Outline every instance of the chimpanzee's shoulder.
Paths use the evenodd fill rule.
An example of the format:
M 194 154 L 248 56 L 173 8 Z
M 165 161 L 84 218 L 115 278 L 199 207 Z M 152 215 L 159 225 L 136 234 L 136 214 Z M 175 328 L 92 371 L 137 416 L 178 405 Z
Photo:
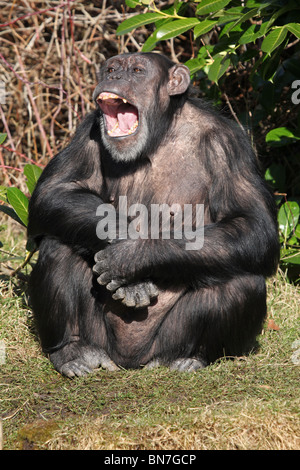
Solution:
M 193 124 L 196 128 L 198 127 L 204 130 L 204 129 L 222 133 L 231 131 L 236 132 L 236 123 L 230 117 L 225 114 L 210 102 L 199 98 L 189 98 L 185 105 L 185 109 L 186 119 Z

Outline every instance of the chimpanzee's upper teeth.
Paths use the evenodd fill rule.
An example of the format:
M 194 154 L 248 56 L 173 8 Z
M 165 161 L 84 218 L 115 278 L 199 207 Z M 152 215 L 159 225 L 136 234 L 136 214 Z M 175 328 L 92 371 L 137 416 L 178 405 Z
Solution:
M 107 92 L 103 92 L 99 94 L 98 99 L 102 100 L 115 99 L 119 99 L 119 96 L 113 93 Z
M 121 100 L 125 103 L 127 103 L 127 99 L 121 97 L 113 93 L 107 92 L 103 92 L 99 94 L 97 99 L 104 101 L 102 100 L 117 99 L 123 99 Z

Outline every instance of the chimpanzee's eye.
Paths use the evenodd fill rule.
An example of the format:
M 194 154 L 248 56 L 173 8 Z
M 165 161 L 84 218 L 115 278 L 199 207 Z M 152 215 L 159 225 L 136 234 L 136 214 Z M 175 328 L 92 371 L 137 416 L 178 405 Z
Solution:
M 133 72 L 138 73 L 143 72 L 143 69 L 139 67 L 134 67 L 133 70 Z

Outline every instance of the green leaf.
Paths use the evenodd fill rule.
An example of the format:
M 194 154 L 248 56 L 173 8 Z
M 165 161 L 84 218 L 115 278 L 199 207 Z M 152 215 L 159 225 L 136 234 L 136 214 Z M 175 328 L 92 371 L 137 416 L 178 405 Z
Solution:
M 156 44 L 159 40 L 156 37 L 156 32 L 158 31 L 154 31 L 154 33 L 150 36 L 147 39 L 144 44 L 142 48 L 142 52 L 148 52 L 154 49 L 154 48 Z
M 200 4 L 200 5 L 197 6 L 197 15 L 205 15 L 212 12 L 217 12 L 215 11 L 220 10 L 228 4 L 229 4 L 231 0 L 202 0 Z
M 287 31 L 285 27 L 277 27 L 271 31 L 265 38 L 261 46 L 262 51 L 265 52 L 269 54 L 275 49 L 283 42 L 286 37 L 287 33 Z
M 270 54 L 272 55 L 266 54 L 262 56 L 262 62 L 259 66 L 259 74 L 264 81 L 268 81 L 268 83 L 273 84 L 273 82 L 279 67 L 282 59 L 282 53 L 288 42 L 288 36 L 274 51 Z M 274 89 L 274 97 L 275 95 L 275 87 Z M 274 107 L 272 111 L 273 114 Z
M 286 173 L 285 166 L 276 163 L 272 163 L 265 173 L 265 179 L 272 187 L 280 192 L 283 192 L 285 187 L 286 177 Z
M 294 201 L 288 201 L 281 206 L 278 213 L 278 219 L 279 229 L 283 237 L 285 242 L 288 238 L 290 234 L 294 231 L 297 225 L 299 219 L 300 209 L 298 203 Z
M 41 168 L 33 164 L 26 164 L 24 168 L 24 174 L 27 178 L 27 180 L 26 184 L 31 195 L 42 172 Z
M 268 144 L 272 146 L 284 146 L 293 143 L 293 141 L 300 140 L 300 136 L 296 135 L 289 129 L 285 127 L 280 127 L 278 128 L 272 129 L 272 130 L 268 132 L 265 139 Z
M 263 2 L 259 1 L 258 4 L 259 2 L 259 10 L 262 11 L 264 9 L 269 7 L 270 6 L 274 6 L 274 0 L 264 0 Z M 247 7 L 250 7 L 251 3 L 252 2 L 247 3 Z
M 239 40 L 239 44 L 247 44 L 251 42 L 253 42 L 257 39 L 265 35 L 268 28 L 268 22 L 264 22 L 261 26 L 255 25 L 256 24 L 250 26 L 242 35 Z
M 300 265 L 300 254 L 297 254 L 297 252 L 293 254 L 288 260 L 289 263 L 294 264 Z
M 300 24 L 296 23 L 290 23 L 286 25 L 286 28 L 293 34 L 298 38 L 300 38 Z
M 180 1 L 176 0 L 172 5 L 166 8 L 162 8 L 161 11 L 163 15 L 164 20 L 172 20 L 176 19 L 176 15 L 183 17 L 185 16 L 185 12 L 188 6 L 186 2 L 184 1 Z M 157 28 L 160 27 L 159 20 L 156 24 Z
M 170 39 L 183 33 L 195 26 L 199 24 L 199 20 L 195 18 L 188 18 L 186 19 L 173 21 L 164 25 L 156 31 L 156 38 L 158 41 Z
M 207 33 L 208 32 L 217 24 L 217 21 L 209 20 L 203 20 L 205 21 L 201 21 L 200 24 L 196 25 L 194 29 L 194 37 L 195 39 L 200 36 Z
M 230 64 L 230 59 L 225 56 L 221 55 L 217 55 L 214 57 L 214 61 L 212 65 L 210 66 L 208 74 L 208 78 L 212 81 L 218 83 L 218 81 L 228 68 Z
M 131 8 L 135 8 L 136 6 L 140 5 L 140 4 L 139 0 L 125 0 L 127 6 Z
M 192 75 L 203 68 L 204 67 L 206 63 L 204 59 L 202 58 L 195 58 L 187 61 L 184 65 L 186 65 L 189 69 L 190 70 L 190 74 Z
M 227 10 L 221 10 L 220 12 L 216 12 L 213 16 L 214 18 L 217 17 L 218 19 L 218 24 L 220 25 L 240 19 L 242 15 L 243 7 L 232 7 L 234 8 L 230 8 Z
M 7 194 L 8 202 L 9 202 L 24 225 L 27 226 L 28 220 L 28 200 L 26 196 L 22 193 L 22 191 L 17 188 L 12 187 L 7 189 Z
M 0 133 L 0 145 L 3 144 L 3 143 L 5 140 L 7 136 L 7 134 L 5 133 Z
M 134 29 L 144 25 L 154 23 L 156 20 L 164 18 L 162 17 L 164 16 L 160 13 L 153 13 L 149 12 L 151 13 L 140 14 L 132 17 L 126 20 L 119 25 L 116 31 L 116 35 L 121 35 L 129 32 Z
M 300 263 L 300 256 L 299 249 L 297 250 L 289 249 L 281 250 L 281 256 L 282 260 L 285 264 L 289 263 L 290 264 L 294 264 L 299 265 Z
M 0 211 L 1 211 L 9 216 L 14 220 L 21 224 L 21 225 L 26 226 L 18 216 L 12 207 L 11 207 L 4 205 L 0 205 Z
M 165 23 L 152 34 L 146 41 L 142 49 L 143 52 L 149 52 L 154 48 L 156 43 L 160 41 L 169 39 L 174 37 L 190 29 L 194 26 L 199 24 L 199 20 L 194 18 L 189 18 L 182 20 L 177 20 Z
M 300 238 L 300 224 L 298 224 L 295 230 L 295 235 L 299 240 Z
M 259 1 L 259 2 L 255 0 L 248 0 L 246 3 L 246 8 L 251 8 L 256 7 L 260 9 L 261 9 L 265 8 L 271 4 L 273 0 L 271 0 L 268 2 L 264 1 L 264 2 Z
M 228 28 L 227 33 L 228 34 L 233 28 L 242 23 L 246 21 L 251 18 L 255 17 L 257 13 L 257 9 L 255 8 L 256 9 L 252 9 L 244 14 L 238 19 Z
M 231 22 L 226 23 L 222 28 L 219 34 L 219 39 L 220 39 L 224 36 L 225 36 L 229 37 L 229 33 L 237 33 L 235 32 L 243 33 L 242 28 L 239 24 L 235 26 L 235 21 L 231 21 Z M 219 24 L 219 21 L 218 22 Z

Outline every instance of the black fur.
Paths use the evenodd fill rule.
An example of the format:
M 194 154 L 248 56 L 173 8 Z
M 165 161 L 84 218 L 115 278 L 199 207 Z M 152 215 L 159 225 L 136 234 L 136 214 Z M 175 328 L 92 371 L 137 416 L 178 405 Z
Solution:
M 39 243 L 39 260 L 32 273 L 30 285 L 31 299 L 43 350 L 48 353 L 56 369 L 68 376 L 84 374 L 99 366 L 114 370 L 118 365 L 130 368 L 163 364 L 179 370 L 196 370 L 224 355 L 230 356 L 245 354 L 251 350 L 266 314 L 265 278 L 276 271 L 279 253 L 275 206 L 271 195 L 260 174 L 256 158 L 245 134 L 232 123 L 218 114 L 201 101 L 189 98 L 188 90 L 168 97 L 166 90 L 174 64 L 166 58 L 152 54 L 136 54 L 116 57 L 121 70 L 108 80 L 105 64 L 94 97 L 110 83 L 113 90 L 120 95 L 131 84 L 145 119 L 140 132 L 124 139 L 126 143 L 144 142 L 133 159 L 128 150 L 118 158 L 118 150 L 123 145 L 121 140 L 104 139 L 100 124 L 102 114 L 99 107 L 84 119 L 70 144 L 47 165 L 30 200 L 28 234 Z M 185 250 L 186 240 L 142 239 L 98 240 L 96 208 L 103 203 L 117 205 L 119 196 L 127 196 L 129 205 L 139 201 L 149 209 L 151 204 L 205 204 L 204 246 L 199 250 Z M 142 61 L 146 70 L 142 78 L 134 77 L 129 65 Z M 132 300 L 139 309 L 128 306 Z M 142 132 L 148 133 L 143 141 Z

